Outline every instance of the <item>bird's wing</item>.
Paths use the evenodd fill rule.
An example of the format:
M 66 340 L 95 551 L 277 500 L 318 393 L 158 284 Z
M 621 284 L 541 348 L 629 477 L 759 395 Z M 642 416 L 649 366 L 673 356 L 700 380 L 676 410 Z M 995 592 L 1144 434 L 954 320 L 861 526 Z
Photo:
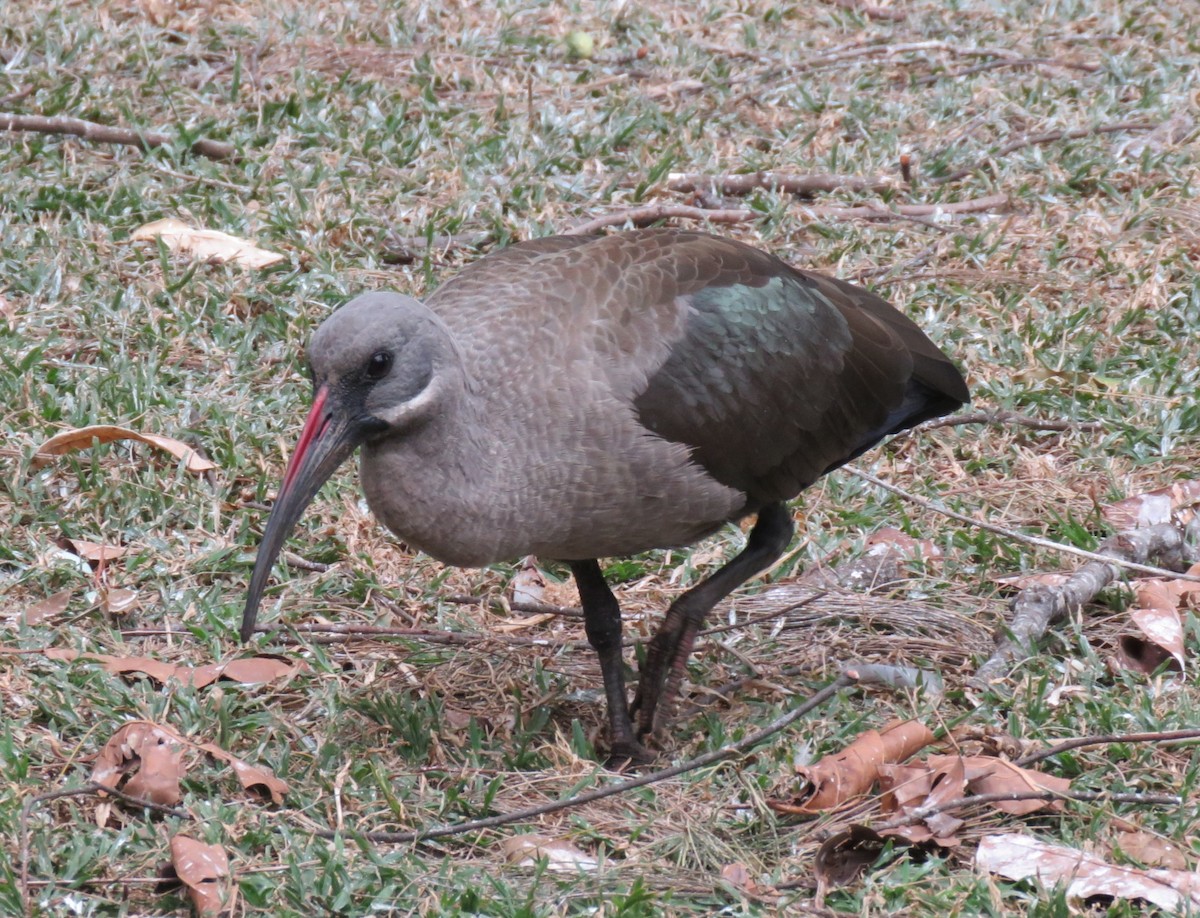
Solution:
M 795 270 L 772 256 L 730 240 L 694 233 L 659 233 L 640 240 L 647 257 L 636 259 L 628 277 L 642 274 L 641 301 L 628 301 L 627 334 L 605 338 L 625 353 L 613 356 L 614 365 L 633 363 L 647 368 L 644 385 L 635 383 L 632 401 L 642 424 L 656 435 L 690 446 L 694 460 L 718 481 L 747 493 L 750 507 L 793 496 L 822 474 L 852 459 L 887 435 L 953 409 L 969 398 L 962 375 L 912 321 L 870 292 L 836 280 Z

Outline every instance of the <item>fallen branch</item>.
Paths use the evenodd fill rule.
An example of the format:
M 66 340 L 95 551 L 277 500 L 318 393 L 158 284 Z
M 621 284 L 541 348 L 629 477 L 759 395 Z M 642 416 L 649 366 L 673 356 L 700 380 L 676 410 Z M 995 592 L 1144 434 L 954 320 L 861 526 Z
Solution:
M 1011 664 L 1019 658 L 1033 654 L 1035 644 L 1042 638 L 1052 623 L 1089 602 L 1103 589 L 1120 575 L 1120 567 L 1114 560 L 1126 565 L 1130 562 L 1142 563 L 1151 557 L 1162 557 L 1165 563 L 1186 567 L 1183 559 L 1184 541 L 1182 533 L 1169 523 L 1125 531 L 1104 540 L 1096 553 L 1099 557 L 1076 571 L 1060 586 L 1052 587 L 1038 584 L 1021 591 L 1014 601 L 1012 620 L 1007 630 L 1008 634 L 970 680 L 975 688 L 986 688 L 1005 675 Z M 1179 577 L 1168 572 L 1167 577 Z
M 868 178 L 857 176 L 829 174 L 792 174 L 781 172 L 761 172 L 734 174 L 673 173 L 668 176 L 667 189 L 677 192 L 709 192 L 717 194 L 744 195 L 759 189 L 776 191 L 808 197 L 837 190 L 877 192 L 898 187 L 898 182 L 884 177 Z
M 1143 742 L 1170 743 L 1200 739 L 1200 729 L 1192 729 L 1122 734 L 1106 734 L 1077 737 L 1026 755 L 1016 760 L 1014 764 L 1020 767 L 1024 767 L 1073 749 L 1089 746 L 1119 743 L 1138 743 Z
M 804 212 L 819 218 L 844 219 L 890 219 L 920 217 L 934 217 L 942 215 L 957 215 L 992 211 L 1007 207 L 1009 202 L 1007 194 L 997 194 L 979 198 L 947 203 L 900 205 L 890 208 L 877 204 L 854 206 L 821 205 L 804 207 Z
M 748 209 L 707 209 L 693 206 L 672 204 L 648 204 L 620 210 L 600 216 L 565 230 L 563 235 L 589 235 L 609 226 L 630 224 L 636 227 L 646 227 L 666 219 L 682 219 L 701 220 L 715 223 L 732 224 L 750 222 L 763 216 L 760 212 Z
M 644 227 L 668 219 L 690 219 L 729 224 L 750 222 L 765 216 L 761 212 L 749 209 L 707 209 L 693 206 L 669 204 L 648 204 L 616 211 L 593 219 L 565 230 L 564 235 L 587 235 L 609 226 L 630 224 L 636 227 Z M 901 219 L 986 212 L 1005 207 L 1008 203 L 1008 195 L 998 194 L 966 201 L 932 204 L 898 205 L 892 208 L 877 204 L 854 206 L 819 205 L 803 207 L 804 214 L 820 219 Z
M 952 510 L 936 502 L 919 496 L 882 480 L 871 474 L 852 466 L 842 466 L 846 472 L 933 512 L 973 527 L 1033 546 L 1088 559 L 1158 577 L 1195 582 L 1200 582 L 1200 576 L 1195 576 L 1110 555 L 1101 554 L 1028 534 L 970 517 Z
M 869 19 L 899 22 L 905 20 L 907 14 L 903 11 L 869 5 L 860 3 L 855 0 L 827 0 L 835 6 L 844 10 L 862 15 Z
M 928 421 L 913 430 L 927 431 L 940 428 L 976 424 L 1005 425 L 1014 425 L 1035 430 L 1054 431 L 1079 430 L 1084 431 L 1103 430 L 1103 423 L 1091 421 L 1080 422 L 1037 418 L 1006 409 L 990 409 L 957 414 Z
M 51 117 L 0 113 L 0 130 L 72 135 L 94 142 L 119 144 L 137 147 L 145 151 L 173 143 L 175 139 L 163 133 L 114 127 L 71 117 Z M 237 160 L 237 149 L 232 144 L 202 138 L 190 144 L 191 153 L 219 160 Z
M 1058 130 L 1020 137 L 1005 144 L 973 166 L 957 170 L 949 174 L 928 179 L 931 185 L 939 185 L 957 181 L 972 174 L 977 169 L 987 166 L 989 160 L 1002 158 L 1014 152 L 1027 147 L 1047 144 L 1061 140 L 1076 139 L 1109 133 L 1116 133 L 1130 131 L 1151 131 L 1160 125 L 1154 123 L 1139 121 L 1125 121 L 1083 128 Z
M 853 678 L 843 674 L 793 710 L 739 741 L 671 767 L 560 800 L 499 815 L 423 829 L 400 832 L 375 832 L 355 833 L 357 837 L 374 843 L 403 844 L 453 836 L 523 821 L 547 814 L 578 806 L 655 783 L 734 757 L 759 745 L 834 696 L 837 692 L 853 683 Z M 343 834 L 330 830 L 315 832 L 316 837 L 331 839 Z
M 431 643 L 467 646 L 481 646 L 491 642 L 513 645 L 532 646 L 556 646 L 575 643 L 575 639 L 555 636 L 549 637 L 524 637 L 486 632 L 454 632 L 432 629 L 374 626 L 349 623 L 314 623 L 285 626 L 290 630 L 305 635 L 324 635 L 340 637 L 381 638 L 409 638 Z M 279 625 L 263 625 L 255 628 L 256 633 L 266 633 L 278 630 Z
M 993 60 L 955 71 L 937 74 L 930 74 L 913 80 L 911 85 L 916 86 L 931 85 L 945 79 L 955 79 L 997 69 L 1015 67 L 1050 67 L 1076 70 L 1089 73 L 1094 73 L 1101 69 L 1100 65 L 1095 63 L 1065 61 L 1053 58 L 1005 58 L 997 60 Z

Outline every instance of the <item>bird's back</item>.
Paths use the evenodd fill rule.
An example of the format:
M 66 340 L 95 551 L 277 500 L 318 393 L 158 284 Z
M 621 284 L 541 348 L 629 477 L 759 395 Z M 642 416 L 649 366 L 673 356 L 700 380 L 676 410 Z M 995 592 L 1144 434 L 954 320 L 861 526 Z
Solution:
M 703 233 L 658 229 L 594 237 L 551 237 L 520 244 L 480 260 L 440 287 L 427 301 L 457 338 L 474 396 L 487 404 L 480 416 L 508 439 L 497 476 L 515 487 L 555 489 L 557 504 L 544 512 L 580 521 L 567 535 L 554 536 L 569 550 L 536 549 L 560 557 L 594 557 L 689 541 L 727 520 L 790 496 L 891 433 L 954 409 L 969 397 L 961 374 L 916 325 L 873 293 L 795 268 L 755 248 Z M 658 518 L 639 527 L 630 516 L 644 515 L 649 500 Z

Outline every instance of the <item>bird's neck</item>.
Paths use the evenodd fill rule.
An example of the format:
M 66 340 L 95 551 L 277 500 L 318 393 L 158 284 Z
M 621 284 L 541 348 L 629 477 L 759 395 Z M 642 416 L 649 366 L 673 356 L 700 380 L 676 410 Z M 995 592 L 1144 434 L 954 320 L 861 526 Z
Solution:
M 492 445 L 484 419 L 475 417 L 478 403 L 469 397 L 461 377 L 446 391 L 444 401 L 416 428 L 363 446 L 361 468 L 363 489 L 373 513 L 400 539 L 444 562 L 462 566 L 479 566 L 497 560 L 497 526 L 486 517 L 497 496 L 492 491 Z

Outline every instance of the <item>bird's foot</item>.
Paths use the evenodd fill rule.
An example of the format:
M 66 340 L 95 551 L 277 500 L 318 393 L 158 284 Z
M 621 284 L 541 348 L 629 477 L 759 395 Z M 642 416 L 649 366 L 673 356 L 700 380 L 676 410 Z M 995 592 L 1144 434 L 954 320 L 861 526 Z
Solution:
M 653 763 L 657 757 L 641 743 L 634 740 L 614 743 L 609 755 L 604 764 L 606 769 L 620 773 L 638 770 Z

